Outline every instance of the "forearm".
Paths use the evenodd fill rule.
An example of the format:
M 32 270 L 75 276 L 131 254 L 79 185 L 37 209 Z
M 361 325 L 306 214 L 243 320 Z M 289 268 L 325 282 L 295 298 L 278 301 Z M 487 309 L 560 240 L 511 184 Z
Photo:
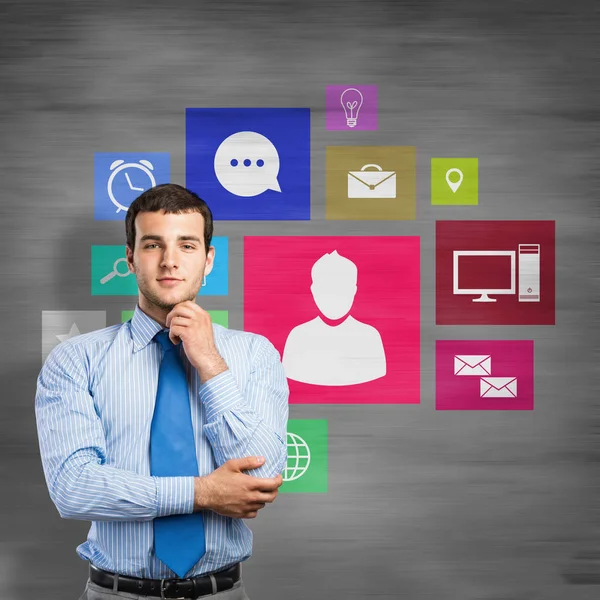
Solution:
M 204 432 L 212 448 L 216 463 L 220 466 L 230 459 L 239 458 L 247 456 L 262 456 L 266 459 L 263 465 L 248 472 L 251 476 L 262 477 L 272 477 L 282 472 L 287 459 L 287 447 L 282 438 L 257 415 L 252 411 L 238 407 L 223 413 L 214 421 L 204 426 Z
M 204 426 L 203 431 L 211 445 L 216 462 L 219 466 L 231 459 L 237 459 L 249 456 L 262 456 L 266 459 L 263 465 L 249 471 L 250 475 L 262 478 L 275 476 L 283 472 L 287 458 L 287 426 L 289 389 L 279 354 L 272 344 L 263 336 L 254 336 L 250 372 L 241 389 L 231 370 L 217 372 L 223 365 L 215 367 L 215 374 L 206 379 L 201 376 L 203 383 L 200 388 L 199 395 L 204 414 Z
M 272 477 L 282 472 L 287 458 L 286 434 L 287 416 L 287 402 L 279 408 L 276 416 L 274 411 L 270 414 L 268 404 L 263 410 L 263 414 L 259 414 L 253 407 L 245 395 L 241 393 L 233 376 L 229 370 L 212 379 L 201 389 L 200 396 L 204 407 L 206 423 L 203 430 L 212 448 L 218 467 L 231 459 L 255 455 L 264 457 L 266 463 L 248 473 L 257 477 Z M 284 395 L 283 391 L 277 391 L 273 396 Z
M 50 495 L 62 518 L 92 521 L 145 521 L 172 514 L 186 514 L 192 512 L 194 503 L 194 477 L 161 477 L 147 476 L 99 463 L 97 457 L 89 454 L 85 456 L 73 456 L 67 463 L 49 486 Z

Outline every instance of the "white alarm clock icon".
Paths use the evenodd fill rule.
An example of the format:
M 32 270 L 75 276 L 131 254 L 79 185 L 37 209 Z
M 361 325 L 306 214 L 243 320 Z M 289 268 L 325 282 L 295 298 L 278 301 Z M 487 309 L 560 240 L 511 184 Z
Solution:
M 151 162 L 146 160 L 141 160 L 136 163 L 127 163 L 123 160 L 116 160 L 110 165 L 111 174 L 107 184 L 107 190 L 110 200 L 117 208 L 117 213 L 121 211 L 127 211 L 128 207 L 123 204 L 130 204 L 139 194 L 145 190 L 155 186 L 156 182 L 152 172 L 154 168 Z M 117 200 L 115 190 L 119 191 L 119 197 L 121 201 Z M 116 178 L 122 173 L 123 182 Z M 125 196 L 129 196 L 129 202 L 125 202 Z M 140 183 L 145 184 L 145 187 L 140 187 Z M 148 179 L 151 185 L 146 185 Z M 139 171 L 144 174 L 140 176 Z M 143 177 L 143 182 L 139 179 Z

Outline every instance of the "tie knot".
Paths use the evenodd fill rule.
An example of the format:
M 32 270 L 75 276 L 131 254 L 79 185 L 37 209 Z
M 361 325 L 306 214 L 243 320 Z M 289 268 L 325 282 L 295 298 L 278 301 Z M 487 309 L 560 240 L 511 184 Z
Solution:
M 169 331 L 159 331 L 155 336 L 155 340 L 160 343 L 165 352 L 173 349 L 175 346 L 169 337 Z

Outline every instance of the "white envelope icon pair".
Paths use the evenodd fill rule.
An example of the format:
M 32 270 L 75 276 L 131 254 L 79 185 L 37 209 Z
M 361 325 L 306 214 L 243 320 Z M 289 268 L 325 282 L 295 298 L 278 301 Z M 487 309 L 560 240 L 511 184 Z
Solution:
M 491 375 L 491 355 L 454 355 L 454 375 L 467 375 L 472 376 Z
M 503 398 L 508 397 L 513 398 L 517 397 L 517 377 L 482 377 L 480 380 L 480 397 L 492 397 Z

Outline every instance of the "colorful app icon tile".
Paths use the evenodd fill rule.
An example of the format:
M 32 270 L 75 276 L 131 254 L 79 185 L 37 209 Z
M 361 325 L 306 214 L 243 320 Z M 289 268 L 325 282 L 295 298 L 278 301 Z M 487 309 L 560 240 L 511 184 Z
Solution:
M 229 327 L 228 310 L 207 310 L 211 318 L 212 322 L 220 325 L 225 328 Z
M 66 311 L 44 310 L 42 313 L 42 359 L 44 362 L 48 355 L 53 348 L 60 343 L 78 335 L 91 332 L 106 327 L 106 311 L 96 311 L 76 310 Z
M 223 326 L 223 327 L 228 328 L 228 310 L 207 310 L 213 322 Z M 135 310 L 122 310 L 121 313 L 121 322 L 124 323 L 132 318 L 134 314 Z
M 323 404 L 419 404 L 420 370 L 420 249 L 418 237 L 324 236 L 246 236 L 244 240 L 244 330 L 266 335 L 280 353 L 290 388 L 290 403 Z
M 156 185 L 170 182 L 170 155 L 166 153 L 134 153 L 123 152 L 119 153 L 94 153 L 94 219 L 99 220 L 123 220 L 130 205 L 138 196 L 148 189 Z
M 478 205 L 478 158 L 431 158 L 431 205 Z
M 213 268 L 209 275 L 205 277 L 199 292 L 199 296 L 224 296 L 229 294 L 229 252 L 228 237 L 224 236 L 213 236 L 211 244 L 215 249 L 215 258 Z
M 436 410 L 534 410 L 534 343 L 530 340 L 477 340 L 473 341 L 459 340 L 437 340 L 436 345 Z
M 326 220 L 414 220 L 416 216 L 415 186 L 415 147 L 403 146 L 327 146 L 326 151 Z
M 129 271 L 126 258 L 126 245 L 92 245 L 91 250 L 91 295 L 138 295 L 137 281 L 135 275 Z M 204 278 L 199 294 L 204 296 L 213 295 L 228 295 L 228 238 L 223 236 L 214 236 L 211 243 L 215 250 L 215 259 L 214 266 L 210 274 Z
M 186 186 L 198 193 L 210 206 L 215 220 L 310 220 L 310 110 L 306 108 L 187 108 L 186 113 Z
M 326 493 L 328 489 L 328 425 L 326 420 L 316 419 L 289 419 L 287 430 L 287 445 L 288 459 L 282 475 L 284 481 L 278 491 L 284 493 Z
M 91 295 L 138 295 L 137 281 L 135 275 L 129 271 L 127 263 L 125 245 L 91 245 Z
M 555 325 L 555 221 L 436 221 L 436 324 L 441 325 L 470 325 L 479 324 L 502 325 Z
M 326 89 L 326 130 L 378 130 L 378 90 L 376 85 L 328 85 Z

